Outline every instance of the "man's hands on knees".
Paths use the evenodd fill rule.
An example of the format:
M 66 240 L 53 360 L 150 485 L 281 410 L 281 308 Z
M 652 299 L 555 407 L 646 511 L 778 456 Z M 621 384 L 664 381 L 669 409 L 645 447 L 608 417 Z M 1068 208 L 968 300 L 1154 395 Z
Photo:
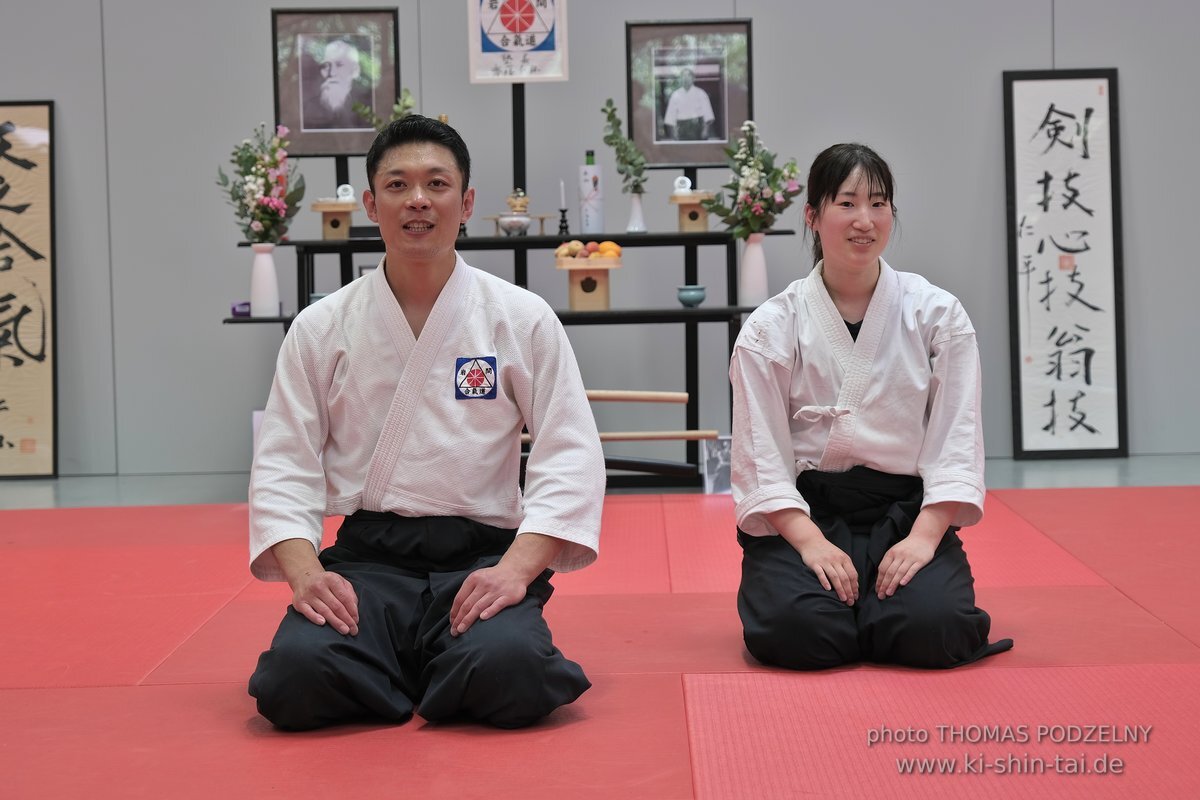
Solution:
M 357 635 L 359 618 L 356 592 L 350 582 L 337 573 L 326 571 L 319 561 L 310 542 L 304 539 L 290 539 L 273 545 L 272 550 L 293 592 L 292 606 L 307 619 L 317 625 L 328 624 L 343 635 Z
M 455 597 L 450 613 L 451 634 L 455 636 L 465 632 L 477 619 L 487 620 L 506 607 L 519 603 L 524 599 L 528 585 L 532 579 L 527 580 L 524 574 L 502 564 L 478 570 L 470 574 Z
M 358 634 L 358 615 L 357 598 L 352 585 L 340 575 L 324 570 L 318 563 L 317 571 L 305 572 L 293 585 L 293 607 L 316 625 L 328 624 L 341 633 L 353 636 Z
M 824 589 L 835 591 L 839 599 L 848 605 L 853 605 L 858 598 L 858 574 L 849 555 L 828 540 L 812 520 L 799 509 L 786 509 L 766 514 L 772 525 L 799 554 L 804 562 L 814 573 Z
M 453 601 L 450 614 L 450 630 L 452 637 L 463 634 L 478 620 L 487 620 L 507 607 L 520 603 L 524 598 L 529 584 L 546 569 L 566 543 L 562 540 L 536 533 L 523 533 L 518 536 L 497 565 L 472 572 L 465 581 Z

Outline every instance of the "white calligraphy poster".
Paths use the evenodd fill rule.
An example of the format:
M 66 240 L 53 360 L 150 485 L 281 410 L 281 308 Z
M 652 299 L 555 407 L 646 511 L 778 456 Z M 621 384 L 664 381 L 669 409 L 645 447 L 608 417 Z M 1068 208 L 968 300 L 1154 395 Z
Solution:
M 1124 456 L 1127 452 L 1125 415 L 1122 274 L 1120 226 L 1116 73 L 1115 69 L 1004 73 L 1008 185 L 1009 277 L 1013 370 L 1014 458 Z
M 467 0 L 469 11 L 469 73 L 471 83 L 523 83 L 545 81 L 563 81 L 568 79 L 566 0 Z
M 48 101 L 31 102 L 0 102 L 0 477 L 51 477 L 57 474 L 54 295 L 53 178 L 53 104 Z

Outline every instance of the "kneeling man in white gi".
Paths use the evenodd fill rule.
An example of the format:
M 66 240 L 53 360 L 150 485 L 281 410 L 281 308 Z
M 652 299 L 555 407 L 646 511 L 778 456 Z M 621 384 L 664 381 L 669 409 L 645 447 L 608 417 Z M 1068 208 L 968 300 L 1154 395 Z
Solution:
M 551 595 L 550 572 L 579 569 L 596 559 L 606 474 L 599 439 L 574 355 L 557 316 L 539 296 L 467 265 L 454 249 L 459 227 L 473 212 L 468 148 L 453 127 L 415 114 L 386 126 L 367 154 L 368 189 L 362 199 L 386 246 L 379 268 L 298 313 L 283 343 L 256 450 L 250 486 L 250 560 L 256 578 L 288 581 L 294 596 L 269 650 L 263 653 L 248 686 L 260 712 L 280 729 L 300 730 L 355 720 L 404 722 L 416 710 L 426 721 L 468 717 L 501 727 L 527 726 L 578 697 L 591 686 L 581 669 L 556 649 L 541 610 Z M 319 552 L 324 517 L 345 515 L 335 544 Z M 522 429 L 532 436 L 523 496 L 519 483 Z

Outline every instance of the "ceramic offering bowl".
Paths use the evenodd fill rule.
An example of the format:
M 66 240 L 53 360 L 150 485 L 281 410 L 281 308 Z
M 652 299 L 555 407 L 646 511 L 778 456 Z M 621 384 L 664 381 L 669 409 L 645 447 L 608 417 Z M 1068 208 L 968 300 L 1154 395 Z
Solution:
M 686 307 L 695 307 L 700 305 L 704 300 L 706 296 L 706 290 L 704 285 L 685 285 L 677 287 L 677 296 L 680 303 Z

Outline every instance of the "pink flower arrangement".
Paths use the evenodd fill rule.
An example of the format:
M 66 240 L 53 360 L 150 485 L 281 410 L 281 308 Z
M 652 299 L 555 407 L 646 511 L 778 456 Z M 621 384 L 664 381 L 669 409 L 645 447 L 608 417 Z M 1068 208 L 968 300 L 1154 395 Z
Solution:
M 298 211 L 305 189 L 303 177 L 296 172 L 288 160 L 286 135 L 290 132 L 284 125 L 277 126 L 273 134 L 268 132 L 266 124 L 262 123 L 256 128 L 252 138 L 245 139 L 234 148 L 230 159 L 235 168 L 232 179 L 219 168 L 217 184 L 222 188 L 234 210 L 238 225 L 248 241 L 258 243 L 277 243 L 285 237 L 289 221 Z
M 779 214 L 791 205 L 792 199 L 804 190 L 798 179 L 798 167 L 794 159 L 779 167 L 775 166 L 776 155 L 766 149 L 758 135 L 755 123 L 750 119 L 741 126 L 742 136 L 736 149 L 725 149 L 735 177 L 723 187 L 730 192 L 731 204 L 727 207 L 722 194 L 701 203 L 705 209 L 719 216 L 736 238 L 746 239 L 750 234 L 770 229 Z

